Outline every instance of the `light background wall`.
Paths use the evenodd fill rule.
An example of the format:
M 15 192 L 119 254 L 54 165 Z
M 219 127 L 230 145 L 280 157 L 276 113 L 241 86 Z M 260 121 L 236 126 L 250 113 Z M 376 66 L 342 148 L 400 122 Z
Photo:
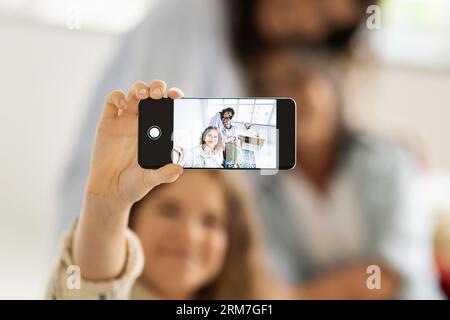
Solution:
M 0 19 L 0 41 L 1 45 L 0 62 L 1 120 L 0 131 L 1 160 L 0 177 L 0 298 L 38 298 L 42 296 L 51 261 L 56 220 L 56 196 L 61 177 L 81 125 L 91 90 L 115 47 L 117 39 L 111 35 L 70 31 L 62 29 L 33 24 L 21 24 Z

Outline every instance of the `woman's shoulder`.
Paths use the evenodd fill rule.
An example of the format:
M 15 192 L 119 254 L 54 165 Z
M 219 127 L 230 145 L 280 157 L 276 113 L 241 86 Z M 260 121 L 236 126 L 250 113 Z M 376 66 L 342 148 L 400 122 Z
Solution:
M 388 165 L 389 164 L 408 164 L 410 165 L 418 163 L 418 158 L 408 147 L 393 139 L 386 138 L 367 133 L 356 133 L 352 139 L 350 156 L 357 157 L 370 163 L 375 163 Z
M 344 165 L 354 173 L 358 180 L 364 181 L 364 184 L 369 184 L 373 186 L 380 185 L 380 188 L 388 188 L 389 185 L 393 188 L 405 179 L 412 179 L 420 175 L 420 163 L 418 157 L 407 147 L 394 140 L 388 139 L 369 134 L 358 134 L 353 137 L 350 149 Z

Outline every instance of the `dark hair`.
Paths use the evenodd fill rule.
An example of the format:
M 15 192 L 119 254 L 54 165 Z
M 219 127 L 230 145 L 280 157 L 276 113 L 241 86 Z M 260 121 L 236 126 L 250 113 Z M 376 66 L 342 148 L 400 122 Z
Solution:
M 230 119 L 232 119 L 235 114 L 235 112 L 233 108 L 229 107 L 224 109 L 220 112 L 220 116 L 222 120 L 224 116 L 225 111 L 226 112 L 229 112 L 233 114 L 231 115 Z
M 259 0 L 227 0 L 228 4 L 230 27 L 231 30 L 230 35 L 234 55 L 238 62 L 245 66 L 252 61 L 253 57 L 266 48 L 270 46 L 261 36 L 256 27 L 255 11 Z M 352 39 L 357 32 L 360 24 L 366 15 L 366 8 L 371 4 L 377 4 L 380 0 L 360 0 L 362 10 L 361 10 L 358 21 L 345 28 L 333 30 L 324 40 L 318 43 L 312 43 L 305 41 L 302 43 L 298 41 L 299 46 L 311 49 L 322 49 L 334 52 L 348 52 Z

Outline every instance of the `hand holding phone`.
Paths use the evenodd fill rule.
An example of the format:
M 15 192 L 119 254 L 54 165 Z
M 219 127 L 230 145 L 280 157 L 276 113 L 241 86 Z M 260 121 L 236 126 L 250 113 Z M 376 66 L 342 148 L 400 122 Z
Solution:
M 142 82 L 135 83 L 126 94 L 121 91 L 113 91 L 106 98 L 101 116 L 98 123 L 93 148 L 89 174 L 80 215 L 74 230 L 72 254 L 74 263 L 80 267 L 82 276 L 86 279 L 97 281 L 113 279 L 119 276 L 123 270 L 127 253 L 125 235 L 129 220 L 130 209 L 135 202 L 143 198 L 156 185 L 176 180 L 183 170 L 180 166 L 172 164 L 153 170 L 143 169 L 137 163 L 138 104 L 141 99 L 160 99 L 165 96 L 174 99 L 182 98 L 183 92 L 177 88 L 166 90 L 166 84 L 160 80 L 154 80 L 149 84 Z
M 180 89 L 174 88 L 168 90 L 164 81 L 154 80 L 149 84 L 142 82 L 137 82 L 129 89 L 128 94 L 118 90 L 111 92 L 106 98 L 103 110 L 98 123 L 92 154 L 90 169 L 86 190 L 87 193 L 100 196 L 116 206 L 128 206 L 144 197 L 150 189 L 162 183 L 174 181 L 183 170 L 180 166 L 173 164 L 162 166 L 157 170 L 150 170 L 140 167 L 137 162 L 138 104 L 141 99 L 157 100 L 167 96 L 169 100 L 182 98 L 183 94 Z

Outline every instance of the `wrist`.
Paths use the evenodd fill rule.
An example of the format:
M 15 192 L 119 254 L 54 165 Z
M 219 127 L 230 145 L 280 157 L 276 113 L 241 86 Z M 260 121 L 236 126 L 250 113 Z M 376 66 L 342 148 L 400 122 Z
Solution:
M 126 244 L 125 232 L 128 225 L 128 219 L 131 206 L 130 204 L 119 203 L 101 195 L 89 192 L 85 192 L 83 207 L 74 232 L 72 252 L 73 260 L 75 264 L 79 265 L 83 275 L 86 279 L 93 280 L 99 280 L 112 279 L 118 276 L 123 268 L 126 258 Z
M 100 224 L 104 228 L 113 228 L 117 227 L 122 228 L 127 226 L 128 222 L 129 213 L 133 203 L 121 201 L 99 194 L 88 191 L 86 191 L 84 197 L 83 208 L 81 214 L 85 220 L 89 220 L 94 225 Z

